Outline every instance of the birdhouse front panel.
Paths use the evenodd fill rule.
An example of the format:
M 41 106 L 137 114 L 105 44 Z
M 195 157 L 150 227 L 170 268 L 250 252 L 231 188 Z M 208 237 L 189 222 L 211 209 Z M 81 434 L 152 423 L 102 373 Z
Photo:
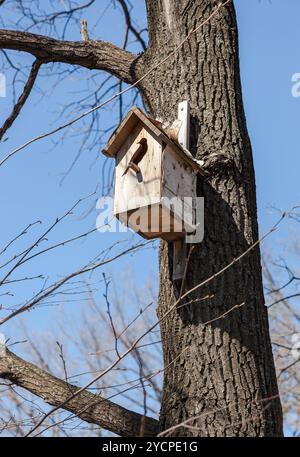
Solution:
M 116 157 L 115 189 L 114 210 L 115 215 L 140 208 L 142 206 L 146 206 L 155 204 L 159 202 L 161 197 L 161 173 L 162 147 L 158 138 L 145 126 L 138 124 L 128 137 L 120 149 Z

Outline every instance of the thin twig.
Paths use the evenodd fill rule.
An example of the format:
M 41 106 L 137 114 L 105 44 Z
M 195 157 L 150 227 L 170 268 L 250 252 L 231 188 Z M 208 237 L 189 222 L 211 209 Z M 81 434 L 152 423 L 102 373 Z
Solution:
M 142 247 L 143 247 L 150 243 L 149 241 L 134 245 L 110 258 L 85 267 L 79 270 L 68 275 L 59 281 L 53 284 L 44 291 L 36 296 L 32 301 L 13 312 L 4 318 L 0 320 L 0 325 L 5 323 L 12 318 L 22 313 L 31 309 L 50 295 L 57 290 L 71 279 L 80 275 L 91 272 L 101 267 L 110 263 L 127 254 L 135 251 Z
M 118 0 L 123 10 L 126 24 L 128 31 L 129 29 L 136 38 L 141 45 L 144 51 L 145 51 L 147 47 L 145 42 L 141 36 L 141 33 L 137 31 L 137 29 L 133 26 L 128 7 L 125 1 L 126 0 Z
M 127 350 L 123 352 L 123 354 L 108 367 L 94 377 L 87 383 L 62 403 L 50 410 L 26 436 L 31 435 L 46 419 L 48 417 L 59 409 L 63 407 L 75 397 L 95 383 L 118 365 L 131 351 L 135 349 L 139 342 L 159 325 L 170 313 L 174 311 L 180 302 L 182 300 L 191 293 L 197 290 L 207 284 L 239 262 L 256 247 L 267 237 L 276 230 L 279 225 L 286 217 L 288 213 L 284 212 L 281 217 L 268 232 L 255 242 L 245 251 L 238 257 L 234 259 L 222 269 L 183 294 L 156 323 L 155 323 L 145 332 L 136 339 Z M 234 305 L 236 307 L 242 305 Z
M 13 109 L 11 114 L 6 120 L 3 125 L 0 129 L 0 141 L 16 119 L 29 96 L 31 92 L 37 77 L 38 73 L 43 62 L 41 60 L 37 59 L 33 64 L 27 81 L 24 87 L 23 91 Z

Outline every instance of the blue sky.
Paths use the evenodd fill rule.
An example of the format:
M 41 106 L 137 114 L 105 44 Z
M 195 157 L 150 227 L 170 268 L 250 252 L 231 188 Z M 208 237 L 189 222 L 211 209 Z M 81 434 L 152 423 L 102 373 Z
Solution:
M 300 199 L 300 194 L 298 173 L 300 162 L 299 148 L 300 140 L 299 120 L 300 108 L 300 98 L 293 98 L 291 94 L 292 83 L 291 79 L 293 74 L 299 72 L 300 64 L 297 49 L 300 37 L 300 31 L 297 25 L 300 11 L 300 3 L 296 0 L 281 1 L 277 0 L 256 2 L 252 0 L 247 2 L 239 0 L 235 2 L 238 16 L 240 43 L 240 55 L 243 91 L 248 127 L 252 143 L 255 165 L 257 185 L 257 194 L 261 229 L 271 223 L 267 208 L 272 205 L 286 210 Z
M 266 231 L 279 216 L 273 208 L 287 209 L 300 202 L 299 176 L 300 160 L 299 148 L 300 140 L 299 120 L 300 116 L 300 98 L 292 98 L 292 74 L 300 72 L 299 44 L 300 40 L 300 0 L 236 0 L 240 42 L 240 57 L 243 92 L 248 128 L 252 143 L 256 175 L 259 219 L 261 232 Z M 78 129 L 84 130 L 85 124 L 78 124 L 75 130 L 69 129 L 63 139 L 58 135 L 53 139 L 59 141 L 55 146 L 51 140 L 40 141 L 21 152 L 0 169 L 1 245 L 11 239 L 32 221 L 41 220 L 45 228 L 63 214 L 80 198 L 96 191 L 97 196 L 101 195 L 103 159 L 101 149 L 110 132 L 102 135 L 98 146 L 92 150 L 85 149 L 71 172 L 61 185 L 61 179 L 78 152 L 81 142 Z M 38 89 L 32 93 L 30 100 L 7 135 L 8 139 L 1 145 L 0 158 L 25 141 L 63 122 L 86 109 L 85 105 L 79 102 L 80 97 L 79 90 L 91 91 L 94 86 L 92 78 L 97 73 L 84 70 L 68 76 L 58 84 L 49 67 L 46 73 L 38 79 Z M 44 274 L 52 281 L 78 268 L 121 237 L 116 234 L 101 235 L 97 233 L 88 240 L 81 241 L 32 262 L 26 269 L 26 275 Z M 157 250 L 148 249 L 111 265 L 107 271 L 119 282 L 128 271 L 138 284 L 142 284 L 151 277 L 154 282 L 158 283 Z M 100 22 L 95 22 L 98 15 L 94 9 L 87 17 L 93 38 L 108 40 L 118 44 L 122 43 L 123 20 L 120 11 L 112 7 L 106 8 L 109 2 L 105 1 L 103 5 L 104 14 Z M 56 229 L 51 236 L 51 244 L 71 237 L 94 227 L 97 214 L 95 207 L 96 195 L 82 205 L 82 209 Z M 57 312 L 57 308 L 43 308 L 25 316 L 31 330 L 50 329 Z M 279 255 L 287 249 L 289 234 L 286 225 L 267 242 L 275 254 Z M 114 104 L 99 112 L 99 125 L 104 131 L 118 122 L 118 106 Z M 5 297 L 4 304 L 8 306 L 30 297 L 31 293 L 39 288 L 40 284 L 30 282 L 17 288 L 15 297 Z M 7 72 L 7 98 L 0 98 L 0 112 L 2 121 L 9 112 L 12 102 L 12 73 Z M 144 1 L 133 1 L 136 21 L 142 26 L 146 25 Z M 32 57 L 25 55 L 11 54 L 21 66 L 31 65 Z M 4 333 L 16 339 L 16 323 L 12 322 L 5 326 Z M 67 33 L 67 39 L 80 39 L 78 26 L 72 25 Z M 13 10 L 9 8 L 3 10 L 5 19 L 13 23 Z M 62 104 L 78 101 L 67 113 L 61 113 Z M 17 245 L 20 250 L 32 239 L 29 233 L 27 239 L 21 240 Z M 79 317 L 78 310 L 72 307 L 69 314 L 75 319 Z M 38 224 L 31 232 L 37 235 L 43 228 Z M 130 241 L 128 235 L 121 235 L 124 245 Z M 132 101 L 132 94 L 127 99 L 128 107 Z M 133 43 L 131 50 L 137 49 Z M 84 301 L 78 307 L 86 305 Z M 21 90 L 21 83 L 16 87 Z

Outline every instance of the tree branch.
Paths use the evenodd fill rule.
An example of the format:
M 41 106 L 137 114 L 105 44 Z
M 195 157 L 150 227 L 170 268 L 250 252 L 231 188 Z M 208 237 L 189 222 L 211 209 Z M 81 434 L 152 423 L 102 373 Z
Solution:
M 132 437 L 139 436 L 141 422 L 145 420 L 145 436 L 155 436 L 158 432 L 158 422 L 154 419 L 149 417 L 145 417 L 137 413 L 133 412 L 99 396 L 87 391 L 84 391 L 64 405 L 64 409 L 73 413 L 86 422 L 95 424 L 118 435 Z M 70 397 L 70 392 L 74 393 L 80 389 L 52 375 L 32 364 L 23 360 L 5 348 L 4 356 L 0 356 L 0 377 L 4 379 L 8 380 L 16 385 L 25 389 L 36 395 L 52 406 L 56 406 L 64 403 L 66 399 Z
M 12 112 L 6 120 L 3 125 L 0 129 L 0 142 L 6 132 L 11 126 L 19 114 L 21 110 L 29 96 L 36 80 L 41 64 L 41 60 L 36 60 L 33 64 L 27 81 L 24 87 L 23 91 L 14 107 Z
M 143 49 L 143 51 L 146 51 L 147 46 L 141 35 L 141 33 L 137 31 L 137 29 L 133 26 L 129 10 L 125 0 L 118 0 L 118 1 L 121 6 L 123 10 L 124 15 L 127 28 L 130 30 L 137 40 L 141 45 Z
M 74 65 L 78 65 L 87 68 L 107 71 L 128 84 L 134 83 L 136 79 L 135 72 L 139 57 L 108 42 L 91 40 L 87 42 L 78 42 L 57 40 L 46 36 L 17 31 L 0 29 L 0 48 L 26 52 L 45 62 L 61 62 Z

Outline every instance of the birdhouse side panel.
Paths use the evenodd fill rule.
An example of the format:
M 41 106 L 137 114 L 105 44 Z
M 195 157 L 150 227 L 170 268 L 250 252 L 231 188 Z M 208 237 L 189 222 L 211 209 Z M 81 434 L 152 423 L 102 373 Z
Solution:
M 171 198 L 172 196 L 177 197 L 195 197 L 196 195 L 197 174 L 190 165 L 183 160 L 170 145 L 167 145 L 164 150 L 162 160 L 162 196 Z
M 181 157 L 170 145 L 167 145 L 164 151 L 162 159 L 162 197 L 161 201 L 164 206 L 169 206 L 171 201 L 171 209 L 179 222 L 181 220 L 186 232 L 192 232 L 194 227 L 193 225 L 194 219 L 194 207 L 193 200 L 196 196 L 197 174 L 191 166 L 185 161 Z
M 139 124 L 129 135 L 116 157 L 115 189 L 114 210 L 115 215 L 123 212 L 158 203 L 161 197 L 161 168 L 162 146 L 159 139 L 146 127 Z M 146 140 L 146 150 L 141 154 L 139 159 L 135 166 L 131 165 L 132 160 L 141 143 Z

